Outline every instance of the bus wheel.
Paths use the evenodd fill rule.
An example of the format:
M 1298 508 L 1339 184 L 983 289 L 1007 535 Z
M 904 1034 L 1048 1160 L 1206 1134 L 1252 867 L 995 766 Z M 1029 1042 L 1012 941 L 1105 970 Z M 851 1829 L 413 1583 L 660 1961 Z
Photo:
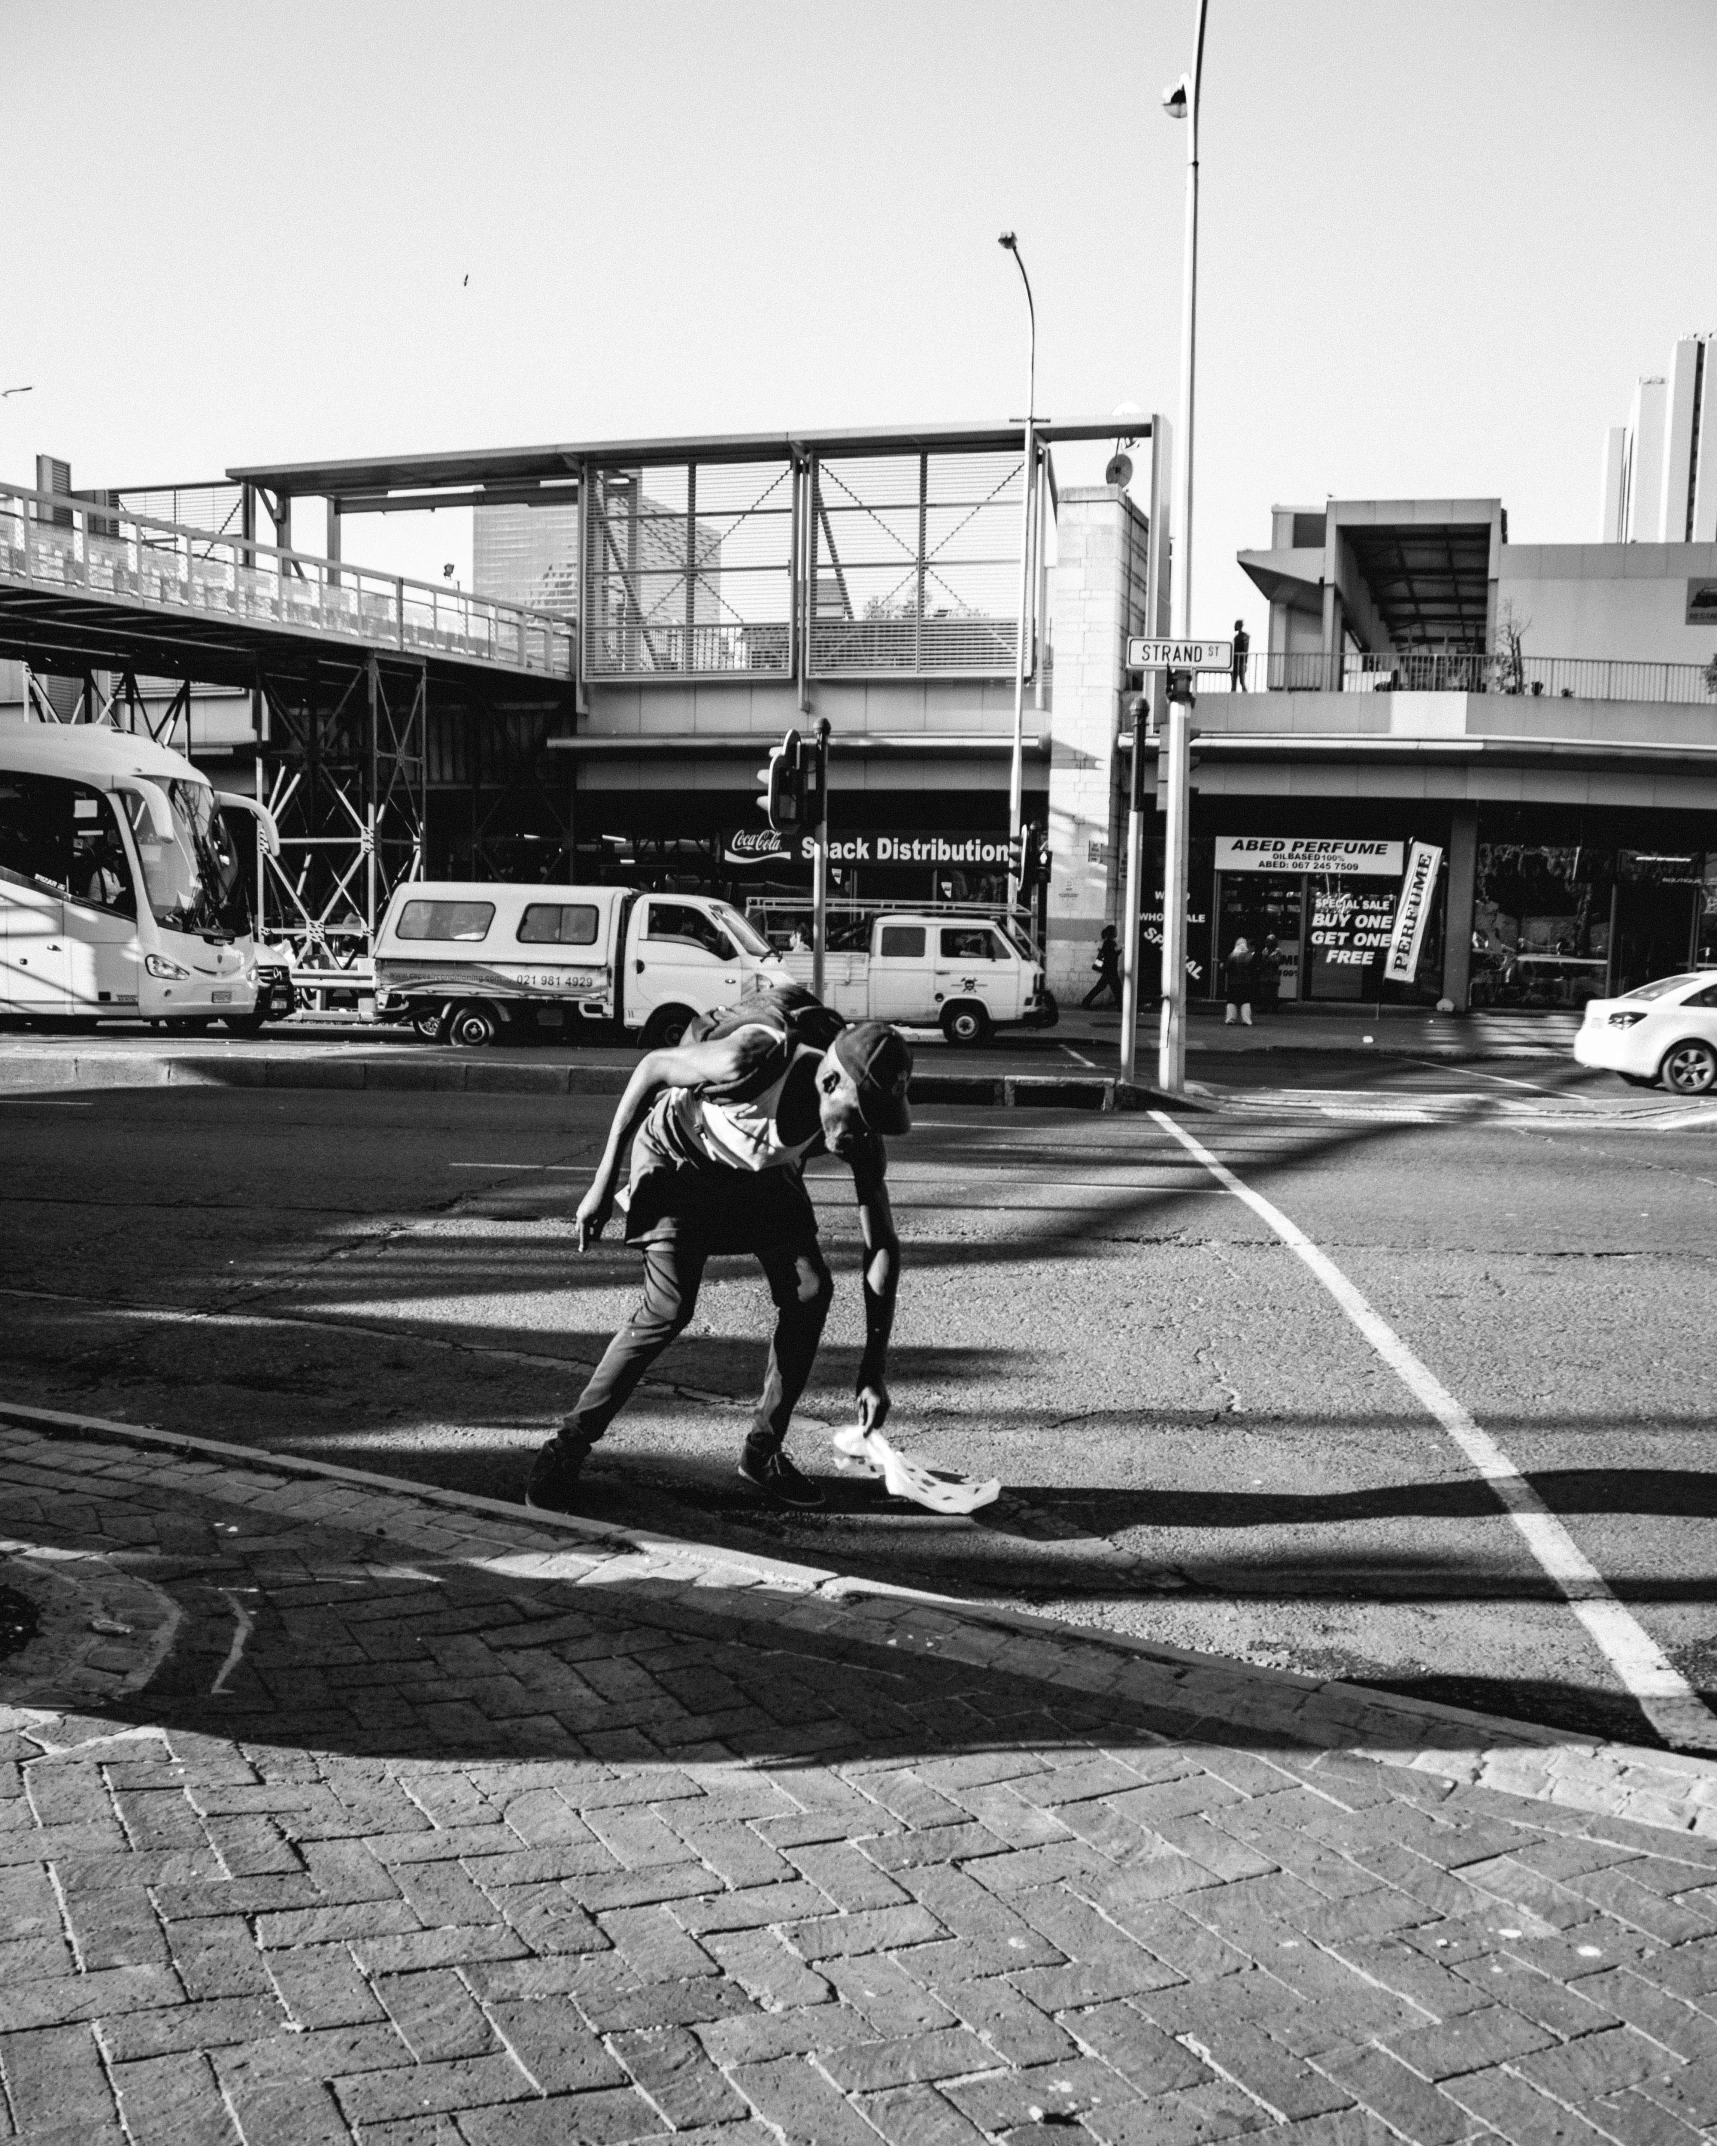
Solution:
M 958 1047 L 977 1047 L 988 1041 L 992 1031 L 991 1019 L 982 1005 L 969 1001 L 956 1003 L 945 1008 L 941 1018 L 941 1025 L 947 1042 Z
M 455 1047 L 470 1049 L 486 1047 L 497 1041 L 500 1025 L 493 1012 L 482 1003 L 472 1002 L 457 1006 L 447 1019 L 445 1026 L 446 1040 Z
M 657 1008 L 646 1023 L 641 1036 L 641 1049 L 648 1050 L 677 1047 L 695 1017 L 691 1009 L 682 1006 L 671 1005 Z

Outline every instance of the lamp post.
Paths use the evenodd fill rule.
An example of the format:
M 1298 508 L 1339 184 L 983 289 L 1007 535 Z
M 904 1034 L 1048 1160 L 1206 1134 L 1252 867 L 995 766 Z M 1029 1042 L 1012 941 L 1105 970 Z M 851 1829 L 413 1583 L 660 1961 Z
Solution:
M 1024 433 L 1020 581 L 1016 645 L 1015 682 L 1010 778 L 1010 836 L 1020 835 L 1023 821 L 1023 738 L 1024 692 L 1028 663 L 1032 560 L 1033 467 L 1035 451 L 1035 308 L 1028 274 L 1014 232 L 1003 232 L 997 242 L 1013 256 L 1024 284 L 1029 324 L 1028 387 Z
M 1167 1093 L 1184 1094 L 1186 1069 L 1187 874 L 1190 827 L 1190 733 L 1193 703 L 1175 697 L 1167 709 L 1167 765 L 1158 1082 Z M 1164 94 L 1165 111 L 1188 125 L 1188 147 L 1181 354 L 1181 508 L 1175 546 L 1174 613 L 1178 638 L 1192 638 L 1192 571 L 1199 155 L 1198 133 L 1208 0 L 1195 0 L 1193 68 Z

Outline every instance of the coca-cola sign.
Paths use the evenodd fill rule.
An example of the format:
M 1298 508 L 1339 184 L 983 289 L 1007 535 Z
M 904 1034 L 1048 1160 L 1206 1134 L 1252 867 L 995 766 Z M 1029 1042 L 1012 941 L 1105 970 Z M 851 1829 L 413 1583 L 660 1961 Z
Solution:
M 772 828 L 739 829 L 727 836 L 724 847 L 724 861 L 734 865 L 745 865 L 775 860 L 796 861 L 799 853 L 798 838 L 785 836 Z

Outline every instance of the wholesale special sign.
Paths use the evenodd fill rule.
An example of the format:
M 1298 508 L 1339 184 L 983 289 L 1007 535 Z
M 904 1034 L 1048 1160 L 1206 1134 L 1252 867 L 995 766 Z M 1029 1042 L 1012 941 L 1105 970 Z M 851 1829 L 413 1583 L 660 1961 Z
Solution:
M 1399 841 L 1342 841 L 1259 836 L 1217 839 L 1215 864 L 1218 872 L 1255 872 L 1398 876 L 1403 870 L 1403 844 Z

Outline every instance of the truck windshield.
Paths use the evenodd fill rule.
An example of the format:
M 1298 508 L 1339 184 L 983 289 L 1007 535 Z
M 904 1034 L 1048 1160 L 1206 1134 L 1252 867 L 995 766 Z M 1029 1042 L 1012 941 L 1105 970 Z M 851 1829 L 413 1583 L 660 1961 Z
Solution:
M 239 853 L 206 784 L 176 780 L 160 786 L 168 799 L 172 824 L 172 839 L 162 839 L 143 794 L 122 789 L 119 793 L 137 845 L 149 908 L 162 927 L 212 938 L 232 938 L 251 928 Z
M 714 913 L 744 952 L 754 957 L 768 957 L 773 951 L 766 939 L 762 937 L 746 918 L 729 906 L 721 903 L 711 903 Z

